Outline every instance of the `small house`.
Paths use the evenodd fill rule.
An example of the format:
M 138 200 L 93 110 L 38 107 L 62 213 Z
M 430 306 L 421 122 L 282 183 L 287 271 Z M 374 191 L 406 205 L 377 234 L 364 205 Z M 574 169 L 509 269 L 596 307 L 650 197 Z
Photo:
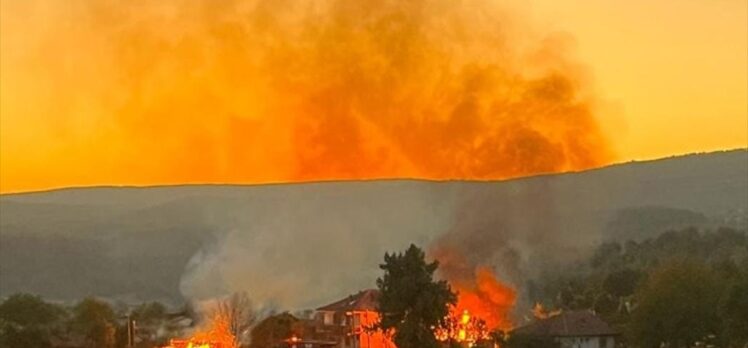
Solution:
M 568 311 L 543 319 L 538 319 L 531 323 L 517 328 L 511 332 L 512 340 L 516 342 L 525 342 L 527 347 L 541 346 L 545 347 L 552 346 L 560 348 L 614 348 L 620 333 L 592 312 L 585 310 L 578 311 Z
M 379 315 L 377 309 L 378 305 L 379 291 L 374 289 L 368 289 L 321 307 L 317 308 L 315 316 L 318 334 L 338 342 L 338 348 L 394 348 L 395 346 L 387 335 L 380 331 L 372 328 L 379 321 Z

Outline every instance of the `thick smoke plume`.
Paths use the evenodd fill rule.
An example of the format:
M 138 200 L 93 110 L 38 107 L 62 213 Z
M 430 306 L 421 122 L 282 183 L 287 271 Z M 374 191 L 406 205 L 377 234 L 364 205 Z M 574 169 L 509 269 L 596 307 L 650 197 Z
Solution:
M 21 169 L 2 173 L 11 182 L 12 175 L 43 176 L 49 163 L 34 158 L 57 158 L 61 172 L 58 185 L 122 183 L 139 184 L 209 182 L 243 183 L 398 177 L 438 179 L 495 179 L 594 167 L 609 162 L 611 154 L 595 114 L 594 97 L 568 47 L 568 36 L 538 34 L 519 14 L 496 1 L 408 0 L 347 1 L 234 0 L 221 2 L 201 0 L 133 1 L 73 0 L 63 2 L 43 0 L 4 0 L 2 4 L 2 113 L 8 126 L 28 126 L 54 141 L 37 143 Z M 18 145 L 19 138 L 2 128 L 7 145 Z
M 411 0 L 319 0 L 315 1 L 259 0 L 208 1 L 204 0 L 130 1 L 78 0 L 64 1 L 6 0 L 2 8 L 2 114 L 39 121 L 55 114 L 53 125 L 56 142 L 47 158 L 65 158 L 70 170 L 105 173 L 106 180 L 134 184 L 210 182 L 243 183 L 398 177 L 438 179 L 495 179 L 589 168 L 609 162 L 612 155 L 595 113 L 595 98 L 584 77 L 584 69 L 572 58 L 566 35 L 537 33 L 518 13 L 497 1 Z M 496 326 L 508 326 L 505 315 L 517 298 L 513 289 L 496 281 L 495 273 L 515 284 L 521 279 L 521 248 L 509 242 L 518 233 L 516 216 L 537 208 L 537 221 L 547 221 L 542 201 L 496 208 L 495 215 L 478 201 L 460 202 L 464 208 L 444 236 L 432 245 L 430 254 L 443 260 L 443 275 L 455 283 L 465 299 L 492 306 L 499 317 L 486 319 Z M 194 292 L 212 293 L 211 286 L 237 288 L 245 268 L 241 262 L 226 269 L 226 259 L 246 260 L 245 249 L 234 248 L 247 238 L 236 231 L 217 244 L 219 250 L 196 255 L 188 268 L 208 279 L 221 267 L 225 278 L 199 286 L 189 277 L 184 286 Z M 295 275 L 280 275 L 266 269 L 255 275 L 285 279 L 287 284 L 273 288 L 263 284 L 257 288 L 291 299 L 290 288 L 304 283 Z M 259 234 L 253 245 L 286 236 L 288 244 L 298 242 L 296 232 L 275 230 Z M 524 243 L 543 238 L 539 228 L 529 228 Z M 277 253 L 249 257 L 284 259 L 282 247 Z M 330 233 L 350 237 L 331 221 Z M 319 245 L 303 261 L 331 246 Z
M 527 306 L 527 302 L 518 303 L 518 298 L 527 280 L 547 269 L 548 264 L 562 264 L 575 259 L 574 254 L 584 242 L 581 233 L 576 232 L 559 235 L 559 219 L 554 199 L 554 188 L 545 181 L 515 183 L 514 190 L 500 192 L 482 191 L 467 189 L 461 191 L 452 225 L 430 245 L 430 256 L 440 260 L 440 274 L 450 281 L 460 294 L 456 310 L 460 312 L 466 310 L 485 320 L 489 327 L 507 329 L 513 326 L 513 320 L 517 315 L 515 305 L 521 304 Z M 571 250 L 563 250 L 571 245 Z M 564 242 L 575 239 L 573 243 Z

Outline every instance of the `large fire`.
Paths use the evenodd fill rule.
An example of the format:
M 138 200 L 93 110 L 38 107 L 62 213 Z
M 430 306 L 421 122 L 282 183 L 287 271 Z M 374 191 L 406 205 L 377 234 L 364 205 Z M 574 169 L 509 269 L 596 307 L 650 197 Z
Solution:
M 445 325 L 435 329 L 435 335 L 438 340 L 443 341 L 453 340 L 452 341 L 473 343 L 489 338 L 489 331 L 485 323 L 482 319 L 472 316 L 469 311 L 465 310 L 460 313 L 454 310 L 445 320 Z
M 514 290 L 498 281 L 494 275 L 489 269 L 480 267 L 476 271 L 475 283 L 472 287 L 462 283 L 463 287 L 457 286 L 458 298 L 456 305 L 452 307 L 443 327 L 435 328 L 435 337 L 441 341 L 448 341 L 465 342 L 470 344 L 489 339 L 491 331 L 498 330 L 505 331 L 512 328 L 512 323 L 508 316 L 515 302 L 516 294 Z
M 501 283 L 489 269 L 484 267 L 480 267 L 475 270 L 475 283 L 471 284 L 455 284 L 458 292 L 458 301 L 455 307 L 456 313 L 470 313 L 474 316 L 484 321 L 489 330 L 497 329 L 504 330 L 512 328 L 512 323 L 509 317 L 511 311 L 516 301 L 516 291 L 510 287 Z
M 510 316 L 516 301 L 517 295 L 515 290 L 510 286 L 500 281 L 492 269 L 484 265 L 474 265 L 467 256 L 468 252 L 449 242 L 441 241 L 432 246 L 429 254 L 440 262 L 439 269 L 442 277 L 446 278 L 458 295 L 457 302 L 452 311 L 452 317 L 458 317 L 464 313 L 469 313 L 473 317 L 484 322 L 487 330 L 504 330 L 511 329 L 513 325 Z
M 214 316 L 206 328 L 197 331 L 190 337 L 186 339 L 172 339 L 169 345 L 162 348 L 238 348 L 236 337 L 232 334 L 228 320 L 220 316 Z

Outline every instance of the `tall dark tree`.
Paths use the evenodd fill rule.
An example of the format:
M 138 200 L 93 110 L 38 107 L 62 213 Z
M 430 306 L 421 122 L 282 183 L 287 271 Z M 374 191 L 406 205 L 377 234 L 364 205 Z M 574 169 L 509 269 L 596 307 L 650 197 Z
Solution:
M 115 346 L 116 321 L 116 317 L 114 312 L 110 305 L 105 302 L 92 298 L 86 298 L 76 305 L 73 310 L 72 329 L 86 338 L 87 347 L 94 348 L 110 348 Z
M 724 333 L 725 341 L 737 347 L 742 347 L 748 344 L 748 267 L 745 267 L 742 274 L 737 275 L 730 285 L 726 287 L 721 308 L 721 316 L 725 319 L 724 328 Z
M 642 273 L 641 272 L 629 269 L 622 269 L 624 270 L 614 271 L 608 274 L 603 281 L 602 287 L 605 292 L 616 297 L 623 297 L 632 295 L 636 289 L 642 277 Z
M 438 267 L 438 261 L 426 263 L 424 251 L 412 244 L 404 253 L 385 254 L 384 263 L 379 266 L 384 272 L 383 276 L 376 281 L 381 293 L 378 310 L 381 317 L 378 327 L 386 332 L 394 332 L 394 343 L 400 348 L 427 348 L 438 347 L 438 342 L 434 334 L 434 328 L 442 326 L 445 318 L 449 312 L 449 306 L 456 303 L 456 295 L 445 280 L 439 281 L 434 279 L 434 273 Z
M 704 264 L 691 261 L 680 261 L 667 263 L 654 270 L 644 285 L 637 291 L 636 296 L 639 302 L 633 313 L 629 328 L 634 342 L 643 347 L 654 347 L 663 344 L 674 347 L 690 347 L 696 342 L 718 333 L 721 324 L 718 312 L 718 306 L 722 284 Z
M 6 299 L 0 306 L 0 347 L 17 348 L 43 348 L 51 346 L 50 339 L 56 326 L 65 314 L 64 310 L 57 306 L 44 302 L 40 297 L 28 294 L 15 294 Z

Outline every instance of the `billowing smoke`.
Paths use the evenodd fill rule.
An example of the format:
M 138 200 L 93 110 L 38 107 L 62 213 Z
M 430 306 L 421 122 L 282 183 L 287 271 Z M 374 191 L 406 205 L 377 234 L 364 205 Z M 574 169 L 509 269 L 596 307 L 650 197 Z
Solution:
M 314 308 L 362 289 L 374 287 L 376 278 L 382 274 L 379 265 L 385 252 L 399 250 L 411 243 L 426 245 L 452 222 L 455 196 L 439 184 L 407 181 L 377 182 L 357 182 L 255 187 L 252 193 L 210 210 L 205 224 L 216 231 L 215 240 L 193 256 L 182 275 L 181 290 L 187 299 L 207 299 L 233 292 L 246 291 L 256 304 L 284 309 Z
M 579 249 L 564 250 L 564 246 L 570 246 L 576 243 L 583 245 L 582 233 L 573 233 L 560 234 L 558 225 L 564 219 L 559 219 L 554 200 L 554 189 L 547 181 L 535 180 L 515 183 L 513 190 L 497 192 L 464 189 L 458 202 L 453 224 L 430 245 L 430 255 L 439 260 L 441 275 L 450 281 L 460 294 L 457 306 L 458 311 L 467 310 L 486 321 L 490 328 L 511 328 L 518 297 L 527 280 L 536 276 L 550 264 L 564 264 L 563 260 L 574 260 L 573 253 Z M 565 243 L 565 239 L 575 242 Z
M 42 177 L 52 157 L 60 171 L 56 185 L 222 182 L 244 183 L 397 177 L 440 179 L 494 179 L 588 168 L 606 163 L 612 158 L 607 141 L 597 122 L 594 93 L 587 83 L 583 67 L 574 60 L 567 35 L 541 32 L 526 24 L 522 13 L 499 1 L 403 0 L 350 1 L 346 0 L 235 0 L 218 2 L 203 0 L 133 1 L 74 0 L 64 2 L 44 0 L 8 0 L 2 2 L 2 113 L 7 125 L 54 141 L 38 141 L 17 170 L 12 155 L 2 169 L 7 182 L 26 182 L 9 176 Z M 20 142 L 31 141 L 3 127 L 4 149 L 24 147 Z
M 216 232 L 214 241 L 195 254 L 182 275 L 181 291 L 189 299 L 208 299 L 239 291 L 246 291 L 258 305 L 289 309 L 317 307 L 362 289 L 373 287 L 381 272 L 378 267 L 385 252 L 402 251 L 412 242 L 427 249 L 430 256 L 440 261 L 441 276 L 447 278 L 458 291 L 464 308 L 497 327 L 511 327 L 517 310 L 530 309 L 524 294 L 526 283 L 554 265 L 563 265 L 577 260 L 578 252 L 595 243 L 600 237 L 600 223 L 586 219 L 596 208 L 576 201 L 574 193 L 580 186 L 559 190 L 554 185 L 560 181 L 541 177 L 496 184 L 418 182 L 414 181 L 380 181 L 258 186 L 206 211 L 205 225 Z M 562 202 L 555 200 L 560 194 Z
M 539 32 L 501 1 L 407 0 L 349 1 L 236 0 L 219 2 L 204 0 L 133 1 L 73 0 L 63 2 L 10 0 L 3 2 L 3 114 L 37 120 L 55 114 L 55 150 L 64 153 L 65 169 L 105 173 L 106 180 L 123 183 L 266 182 L 403 177 L 435 179 L 493 179 L 584 169 L 607 163 L 612 155 L 596 114 L 594 95 L 570 49 L 568 36 Z M 544 227 L 554 220 L 548 201 L 509 202 L 504 206 L 486 206 L 479 193 L 459 202 L 453 222 L 404 234 L 406 223 L 384 232 L 378 211 L 352 211 L 345 206 L 296 211 L 290 196 L 287 210 L 269 211 L 254 206 L 254 216 L 220 223 L 223 233 L 214 245 L 194 257 L 182 284 L 186 295 L 198 297 L 239 288 L 251 288 L 256 296 L 290 302 L 301 287 L 337 280 L 317 271 L 327 265 L 355 280 L 373 279 L 381 252 L 442 234 L 431 246 L 431 255 L 443 259 L 444 275 L 483 302 L 502 284 L 490 282 L 497 275 L 513 284 L 521 283 L 525 247 L 550 237 Z M 372 227 L 346 225 L 346 214 L 369 214 Z M 512 307 L 515 295 L 508 286 L 505 294 L 489 301 L 501 307 Z M 372 264 L 372 270 L 357 273 L 348 265 Z M 279 273 L 302 265 L 314 271 Z M 269 269 L 246 268 L 252 263 L 274 265 Z M 309 231 L 309 221 L 325 221 Z

